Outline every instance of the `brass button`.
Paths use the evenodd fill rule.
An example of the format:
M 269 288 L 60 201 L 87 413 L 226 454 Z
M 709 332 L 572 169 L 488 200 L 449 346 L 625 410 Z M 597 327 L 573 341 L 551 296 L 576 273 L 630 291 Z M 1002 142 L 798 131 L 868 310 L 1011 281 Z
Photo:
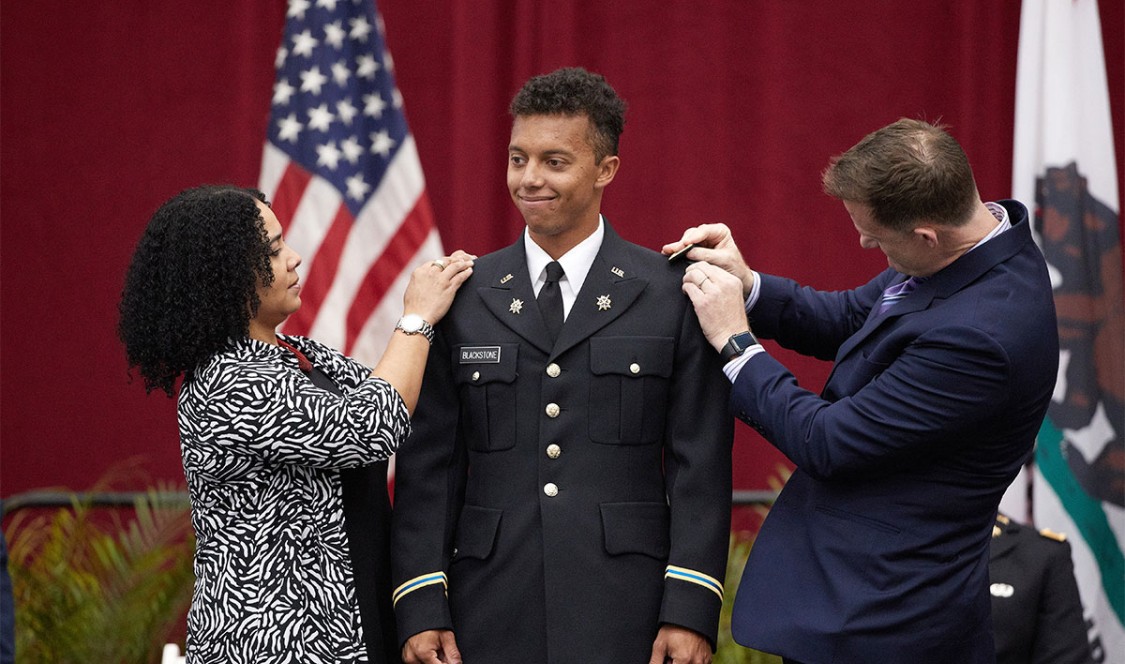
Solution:
M 558 487 L 553 483 L 547 483 L 543 488 L 544 493 L 549 497 L 553 497 L 557 495 L 559 491 Z
M 547 375 L 553 378 L 558 377 L 561 373 L 561 369 L 558 364 L 552 363 L 548 365 L 546 371 Z
M 556 418 L 560 414 L 561 410 L 557 404 L 553 403 L 549 403 L 545 409 L 546 415 L 551 418 Z
M 632 363 L 629 368 L 630 372 L 634 374 L 638 374 L 639 373 L 641 368 L 640 368 L 639 364 L 635 363 Z
M 474 371 L 471 377 L 473 381 L 478 381 L 480 377 L 480 372 L 478 371 Z
M 553 459 L 557 459 L 561 454 L 561 449 L 559 445 L 551 443 L 553 444 L 547 445 L 546 452 L 549 458 Z

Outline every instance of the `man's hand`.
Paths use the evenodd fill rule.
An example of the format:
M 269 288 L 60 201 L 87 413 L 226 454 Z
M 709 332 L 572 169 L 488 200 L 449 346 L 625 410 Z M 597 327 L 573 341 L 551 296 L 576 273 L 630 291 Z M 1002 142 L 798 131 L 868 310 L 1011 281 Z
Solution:
M 702 329 L 708 341 L 717 351 L 724 347 L 731 335 L 749 330 L 741 284 L 737 278 L 725 270 L 709 263 L 700 261 L 689 265 L 685 272 L 682 289 L 689 297 L 694 307 Z
M 649 664 L 710 664 L 712 660 L 712 654 L 710 644 L 703 636 L 689 629 L 667 624 L 661 627 L 654 642 Z
M 734 275 L 742 282 L 743 299 L 749 295 L 754 282 L 754 276 L 734 241 L 730 230 L 724 223 L 702 225 L 686 229 L 680 241 L 665 245 L 661 251 L 666 255 L 670 255 L 690 244 L 698 245 L 688 252 L 686 258 L 695 261 L 706 261 Z
M 402 659 L 405 664 L 462 664 L 462 659 L 456 644 L 453 631 L 447 630 L 427 630 L 411 636 L 403 646 Z

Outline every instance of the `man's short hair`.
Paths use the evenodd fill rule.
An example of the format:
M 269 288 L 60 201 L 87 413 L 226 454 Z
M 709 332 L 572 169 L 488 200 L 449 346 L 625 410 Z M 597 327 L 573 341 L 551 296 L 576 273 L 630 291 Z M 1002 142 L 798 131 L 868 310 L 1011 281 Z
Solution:
M 911 230 L 918 222 L 927 221 L 954 226 L 967 223 L 979 196 L 967 157 L 961 147 L 942 125 L 933 125 L 923 121 L 903 118 L 868 135 L 846 152 L 833 158 L 821 177 L 824 191 L 837 199 L 865 204 L 871 208 L 874 220 L 882 226 L 899 230 Z
M 600 163 L 607 155 L 617 155 L 619 139 L 624 127 L 626 104 L 609 85 L 603 76 L 580 68 L 562 68 L 550 73 L 531 78 L 519 91 L 512 100 L 509 110 L 513 118 L 536 115 L 588 116 L 592 129 L 590 142 L 594 150 L 596 163 Z

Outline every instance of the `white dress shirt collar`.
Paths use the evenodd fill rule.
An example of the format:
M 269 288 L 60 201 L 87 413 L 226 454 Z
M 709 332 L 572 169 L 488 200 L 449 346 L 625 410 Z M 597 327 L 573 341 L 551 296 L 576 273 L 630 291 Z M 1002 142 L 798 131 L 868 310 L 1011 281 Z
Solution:
M 564 321 L 571 308 L 597 255 L 605 235 L 604 218 L 599 215 L 598 225 L 594 232 L 560 257 L 558 261 L 563 268 L 565 275 L 560 282 L 560 290 L 563 298 L 564 312 Z M 529 274 L 536 296 L 546 280 L 546 265 L 554 260 L 540 247 L 533 240 L 525 228 L 525 251 Z

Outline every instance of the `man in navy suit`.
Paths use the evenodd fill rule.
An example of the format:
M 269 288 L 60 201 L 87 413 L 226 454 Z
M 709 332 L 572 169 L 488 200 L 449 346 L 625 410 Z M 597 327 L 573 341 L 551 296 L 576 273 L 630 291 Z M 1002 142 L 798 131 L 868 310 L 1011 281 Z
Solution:
M 1029 455 L 1053 390 L 1058 366 L 1056 319 L 1046 265 L 1031 236 L 1026 208 L 1016 201 L 982 203 L 963 149 L 941 128 L 905 118 L 876 131 L 833 160 L 822 177 L 825 192 L 843 202 L 865 248 L 880 248 L 891 266 L 866 284 L 849 291 L 819 291 L 748 269 L 726 226 L 714 224 L 689 229 L 665 254 L 697 242 L 682 286 L 693 302 L 708 340 L 727 360 L 724 371 L 732 381 L 731 410 L 786 455 L 797 467 L 758 535 L 736 598 L 732 630 L 737 642 L 807 664 L 846 662 L 974 663 L 995 661 L 990 619 L 989 544 L 999 499 Z M 808 391 L 755 340 L 754 334 L 836 364 L 821 395 Z

